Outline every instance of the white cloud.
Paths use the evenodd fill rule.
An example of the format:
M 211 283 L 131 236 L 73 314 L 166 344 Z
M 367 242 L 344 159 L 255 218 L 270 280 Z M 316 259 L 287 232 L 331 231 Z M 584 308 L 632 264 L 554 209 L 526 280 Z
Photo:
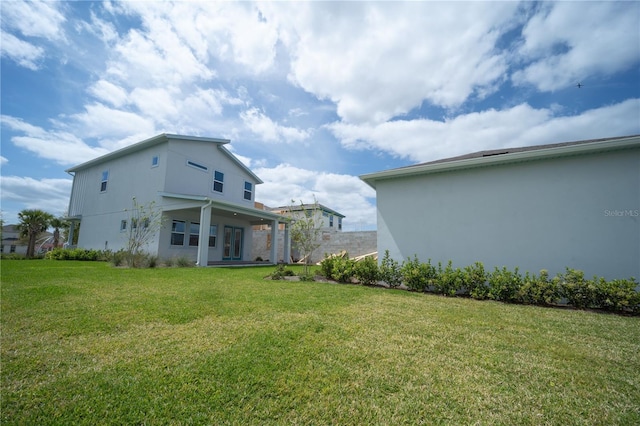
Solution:
M 0 156 L 0 165 L 4 165 L 8 163 L 9 161 L 8 159 L 3 156 Z
M 101 148 L 91 147 L 74 135 L 66 132 L 45 130 L 41 128 L 27 123 L 20 119 L 4 115 L 1 118 L 2 125 L 7 127 L 16 132 L 22 133 L 22 136 L 15 136 L 11 137 L 12 144 L 24 149 L 41 158 L 52 160 L 62 165 L 78 164 L 96 157 L 107 153 L 107 149 Z
M 63 7 L 63 3 L 59 2 L 37 1 L 5 1 L 2 5 L 2 24 L 7 27 L 16 29 L 25 36 L 35 37 L 39 37 L 54 41 L 66 39 L 62 24 L 67 20 L 59 9 Z
M 124 106 L 128 101 L 128 96 L 126 90 L 119 86 L 111 82 L 101 79 L 89 87 L 88 91 L 99 100 L 106 102 L 117 108 Z
M 545 5 L 536 15 L 531 18 L 523 30 L 524 42 L 519 51 L 525 60 L 532 61 L 527 67 L 513 74 L 513 81 L 517 84 L 533 83 L 539 90 L 552 91 L 569 87 L 592 76 L 608 76 L 629 68 L 640 59 L 640 40 L 638 36 L 638 19 L 640 12 L 640 5 L 636 2 L 552 2 Z
M 1 55 L 9 58 L 21 66 L 36 71 L 39 67 L 38 63 L 44 56 L 44 50 L 40 47 L 19 39 L 13 35 L 7 32 L 1 31 L 2 44 Z
M 640 111 L 640 99 L 633 99 L 614 105 L 593 109 L 574 116 L 555 116 L 551 109 L 536 109 L 526 104 L 521 104 L 505 110 L 489 110 L 463 115 L 442 122 L 424 119 L 391 121 L 376 125 L 358 125 L 340 122 L 327 126 L 347 149 L 377 149 L 418 162 L 423 162 L 493 148 L 535 145 L 541 144 L 603 137 L 620 136 L 640 133 L 640 123 L 637 118 Z M 614 128 L 617 134 L 611 133 Z
M 491 92 L 496 81 L 503 79 L 507 68 L 505 57 L 494 48 L 499 36 L 514 23 L 514 13 L 518 4 L 510 2 L 495 2 L 489 7 L 479 2 L 422 3 L 418 2 L 348 2 L 322 3 L 308 2 L 294 7 L 290 4 L 276 5 L 274 12 L 282 29 L 281 37 L 290 50 L 292 58 L 290 79 L 305 89 L 322 99 L 329 99 L 337 104 L 337 112 L 344 121 L 380 123 L 392 117 L 404 114 L 421 105 L 424 100 L 445 107 L 457 107 L 471 96 L 483 96 Z
M 273 168 L 258 168 L 254 171 L 265 182 L 256 189 L 256 200 L 270 207 L 284 206 L 301 202 L 312 203 L 314 198 L 320 203 L 345 215 L 345 230 L 365 229 L 374 229 L 376 221 L 375 205 L 370 200 L 375 197 L 375 191 L 355 176 L 307 170 L 286 164 L 281 164 Z
M 260 136 L 264 141 L 271 142 L 299 142 L 308 138 L 310 134 L 308 130 L 302 130 L 292 127 L 283 126 L 273 121 L 261 111 L 257 108 L 251 108 L 239 114 L 245 125 L 254 133 Z
M 155 126 L 152 120 L 143 117 L 135 113 L 111 108 L 99 103 L 96 103 L 85 106 L 85 112 L 70 116 L 71 120 L 76 124 L 78 133 L 88 138 L 122 138 L 134 135 L 143 134 L 152 136 L 155 132 Z
M 24 208 L 31 209 L 40 209 L 55 215 L 61 215 L 65 213 L 68 207 L 69 196 L 72 184 L 72 179 L 41 179 L 39 180 L 28 177 L 8 176 L 1 176 L 0 181 L 2 188 L 2 200 L 4 205 L 6 202 L 13 203 L 20 203 Z M 10 218 L 6 218 L 7 222 Z

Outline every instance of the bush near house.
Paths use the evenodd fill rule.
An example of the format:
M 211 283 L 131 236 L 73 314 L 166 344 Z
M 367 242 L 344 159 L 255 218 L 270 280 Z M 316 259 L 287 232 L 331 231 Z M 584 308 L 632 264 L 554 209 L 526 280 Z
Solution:
M 391 259 L 387 250 L 380 265 L 371 259 L 364 262 L 355 263 L 347 257 L 325 257 L 320 266 L 324 276 L 339 282 L 349 283 L 355 281 L 368 285 L 374 284 L 379 279 L 392 288 L 398 287 L 401 282 L 408 290 L 422 292 L 431 292 L 448 296 L 465 296 L 480 300 L 487 299 L 503 302 L 548 306 L 566 305 L 581 309 L 598 309 L 616 312 L 640 314 L 640 293 L 636 289 L 638 285 L 634 278 L 612 280 L 608 281 L 601 277 L 585 278 L 582 271 L 569 268 L 563 273 L 550 278 L 547 270 L 543 270 L 537 275 L 526 272 L 523 277 L 518 268 L 510 270 L 505 267 L 495 268 L 493 272 L 486 272 L 481 262 L 462 268 L 454 267 L 450 260 L 444 268 L 440 262 L 435 267 L 429 259 L 426 263 L 422 262 L 415 256 L 406 260 L 400 265 Z

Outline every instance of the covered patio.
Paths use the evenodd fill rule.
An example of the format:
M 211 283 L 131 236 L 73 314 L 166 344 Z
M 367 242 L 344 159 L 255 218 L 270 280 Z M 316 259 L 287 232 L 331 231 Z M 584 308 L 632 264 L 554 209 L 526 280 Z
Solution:
M 197 266 L 221 266 L 269 264 L 277 264 L 279 251 L 277 234 L 280 224 L 284 224 L 284 235 L 283 262 L 287 263 L 291 255 L 291 244 L 288 218 L 268 211 L 257 209 L 252 206 L 233 203 L 207 197 L 161 192 L 163 213 L 169 213 L 181 211 L 187 211 L 193 214 L 197 212 L 199 216 L 198 228 L 199 230 L 196 262 Z M 251 240 L 252 226 L 270 224 L 272 235 L 269 262 L 255 261 L 246 258 L 245 242 Z M 212 223 L 218 223 L 222 230 L 222 247 L 215 250 L 210 250 L 210 230 Z

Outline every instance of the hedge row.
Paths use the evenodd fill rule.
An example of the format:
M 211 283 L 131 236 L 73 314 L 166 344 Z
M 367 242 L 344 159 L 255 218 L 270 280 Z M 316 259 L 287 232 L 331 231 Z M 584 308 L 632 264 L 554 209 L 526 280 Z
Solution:
M 463 268 L 453 267 L 451 260 L 445 267 L 439 262 L 436 266 L 429 260 L 425 263 L 420 261 L 416 256 L 400 263 L 390 258 L 388 249 L 380 265 L 371 257 L 359 262 L 355 262 L 347 257 L 325 257 L 320 266 L 321 273 L 327 278 L 346 283 L 355 281 L 369 285 L 383 282 L 394 289 L 402 284 L 412 291 L 430 292 L 450 296 L 465 296 L 480 300 L 486 299 L 506 302 L 548 306 L 557 305 L 567 305 L 583 309 L 600 309 L 619 312 L 640 313 L 640 293 L 636 290 L 638 283 L 632 278 L 607 281 L 602 277 L 585 278 L 582 271 L 567 268 L 565 273 L 550 277 L 547 270 L 541 270 L 538 275 L 526 272 L 523 276 L 517 267 L 513 270 L 495 268 L 492 272 L 486 271 L 481 261 Z

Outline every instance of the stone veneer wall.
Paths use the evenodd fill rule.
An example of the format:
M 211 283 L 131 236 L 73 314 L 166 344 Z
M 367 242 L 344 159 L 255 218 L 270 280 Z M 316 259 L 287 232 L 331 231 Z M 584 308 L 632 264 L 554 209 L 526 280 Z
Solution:
M 324 257 L 325 253 L 329 254 L 338 253 L 343 250 L 347 251 L 350 257 L 353 257 L 374 252 L 377 250 L 377 231 L 360 231 L 356 232 L 323 232 L 321 238 L 321 246 L 313 252 L 312 263 L 320 262 Z M 271 230 L 253 230 L 253 236 L 252 261 L 260 256 L 264 261 L 270 258 L 270 250 Z M 278 262 L 283 261 L 284 231 L 278 231 Z M 292 249 L 292 256 L 297 259 L 299 256 L 294 246 Z

